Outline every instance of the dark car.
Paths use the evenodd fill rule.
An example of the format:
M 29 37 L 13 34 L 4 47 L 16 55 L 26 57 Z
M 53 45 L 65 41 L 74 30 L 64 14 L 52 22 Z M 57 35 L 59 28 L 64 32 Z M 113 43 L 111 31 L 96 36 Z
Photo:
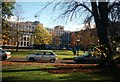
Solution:
M 0 61 L 8 59 L 12 58 L 11 57 L 11 52 L 9 52 L 5 50 L 4 51 L 1 47 L 0 49 Z
M 76 56 L 72 59 L 77 63 L 99 63 L 100 61 L 100 57 L 98 56 L 94 56 L 90 53 L 86 53 L 81 56 Z

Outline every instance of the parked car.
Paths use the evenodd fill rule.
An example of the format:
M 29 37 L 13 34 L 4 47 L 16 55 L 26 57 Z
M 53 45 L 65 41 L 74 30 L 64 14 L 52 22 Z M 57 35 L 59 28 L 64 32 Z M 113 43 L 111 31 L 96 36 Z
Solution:
M 4 51 L 1 47 L 0 49 L 0 61 L 3 60 L 10 59 L 11 57 L 11 52 L 9 52 L 5 50 Z
M 57 57 L 57 55 L 52 51 L 46 50 L 42 50 L 37 53 L 28 55 L 26 58 L 26 60 L 34 62 L 33 61 L 47 62 L 55 63 L 54 62 L 56 61 Z
M 86 53 L 81 56 L 76 56 L 72 59 L 77 63 L 96 63 L 100 62 L 100 57 L 98 56 L 93 56 L 93 55 L 89 53 Z

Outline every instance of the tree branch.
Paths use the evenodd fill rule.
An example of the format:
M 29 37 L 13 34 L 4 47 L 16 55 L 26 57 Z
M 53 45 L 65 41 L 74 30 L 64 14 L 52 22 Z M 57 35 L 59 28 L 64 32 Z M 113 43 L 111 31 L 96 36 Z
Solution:
M 77 5 L 82 6 L 85 8 L 93 15 L 93 12 L 85 5 L 80 3 L 80 4 Z
M 115 1 L 108 9 L 108 14 L 110 12 L 112 8 L 116 6 L 120 6 L 120 2 L 116 3 Z

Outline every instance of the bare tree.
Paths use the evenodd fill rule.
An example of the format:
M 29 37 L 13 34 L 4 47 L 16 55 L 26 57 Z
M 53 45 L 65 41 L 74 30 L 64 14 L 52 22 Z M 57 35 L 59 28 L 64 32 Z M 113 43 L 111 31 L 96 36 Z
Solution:
M 18 51 L 19 43 L 20 32 L 19 27 L 20 29 L 20 20 L 23 20 L 22 14 L 24 13 L 22 9 L 22 6 L 20 4 L 16 4 L 14 11 L 15 16 L 17 17 L 17 21 L 16 34 L 16 51 Z
M 98 36 L 99 38 L 99 44 L 104 46 L 107 51 L 105 49 L 104 52 L 107 56 L 105 60 L 107 61 L 102 63 L 105 65 L 108 64 L 112 57 L 113 52 L 112 52 L 109 41 L 108 34 L 109 20 L 111 19 L 111 15 L 110 17 L 109 13 L 115 13 L 115 12 L 111 12 L 111 10 L 115 11 L 119 9 L 120 8 L 115 8 L 115 6 L 120 6 L 120 2 L 119 0 L 115 0 L 112 2 L 105 0 L 90 0 L 90 2 L 85 2 L 85 0 L 81 1 L 73 0 L 67 1 L 69 0 L 64 0 L 64 2 L 61 2 L 57 0 L 57 2 L 56 3 L 52 2 L 48 3 L 48 4 L 45 8 L 52 4 L 53 6 L 54 4 L 53 11 L 54 11 L 58 9 L 61 11 L 60 16 L 59 14 L 58 18 L 61 18 L 72 21 L 74 19 L 76 19 L 76 21 L 80 21 L 80 17 L 84 16 L 85 20 L 84 21 L 85 24 L 89 24 L 90 26 L 90 22 L 93 21 L 95 22 Z M 117 13 L 117 17 L 119 15 L 119 11 L 117 11 L 118 15 Z M 116 16 L 113 16 L 113 18 L 116 17 Z

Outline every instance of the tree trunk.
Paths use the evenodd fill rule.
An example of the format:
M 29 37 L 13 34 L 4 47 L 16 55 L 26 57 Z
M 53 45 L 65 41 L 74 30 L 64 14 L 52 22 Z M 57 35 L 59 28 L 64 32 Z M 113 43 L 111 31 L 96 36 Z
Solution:
M 108 47 L 108 51 L 106 52 L 107 58 L 108 63 L 110 59 L 111 61 L 111 57 L 113 53 L 112 52 L 109 41 L 108 36 L 108 32 L 107 34 L 109 24 L 108 26 L 108 10 L 107 12 L 108 9 L 107 4 L 109 3 L 105 2 L 99 2 L 99 10 L 101 21 L 100 19 L 102 27 L 101 30 L 100 30 L 102 35 L 100 36 L 102 36 L 101 40 L 101 44 L 105 46 L 107 49 Z
M 19 39 L 19 28 L 18 30 L 19 26 L 19 18 L 17 21 L 17 31 L 16 29 L 17 33 L 16 35 L 17 37 L 16 43 L 17 42 L 16 48 L 16 52 L 18 52 L 19 41 L 18 37 Z
M 17 41 L 16 52 L 18 52 L 19 41 L 18 43 Z
M 99 39 L 100 43 L 99 41 L 100 45 L 102 45 L 109 50 L 105 51 L 104 49 L 104 51 L 107 57 L 105 58 L 106 62 L 102 61 L 104 62 L 104 65 L 108 64 L 108 63 L 111 58 L 112 51 L 110 47 L 108 36 L 107 32 L 108 24 L 108 14 L 107 7 L 108 9 L 107 4 L 106 2 L 99 2 L 99 7 L 98 7 L 96 2 L 91 2 L 93 14 L 96 25 L 98 35 Z

